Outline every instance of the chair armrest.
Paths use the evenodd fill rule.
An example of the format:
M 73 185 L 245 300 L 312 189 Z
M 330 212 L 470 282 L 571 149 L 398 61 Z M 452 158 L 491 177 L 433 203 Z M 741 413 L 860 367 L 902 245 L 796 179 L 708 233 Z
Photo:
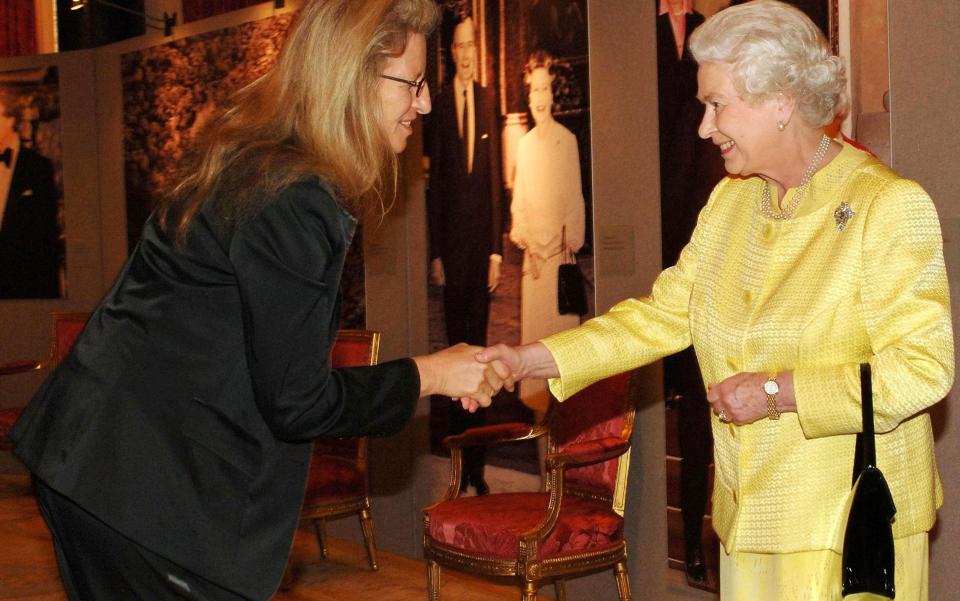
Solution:
M 546 456 L 545 461 L 547 472 L 547 488 L 550 494 L 547 507 L 547 515 L 538 524 L 519 535 L 522 549 L 533 557 L 539 544 L 548 537 L 553 530 L 559 517 L 563 496 L 564 468 L 590 464 L 616 458 L 630 449 L 630 442 L 617 437 L 607 437 L 568 445 L 562 453 L 553 453 Z
M 630 442 L 617 437 L 608 437 L 571 444 L 564 448 L 563 452 L 546 455 L 545 461 L 547 469 L 558 467 L 570 467 L 590 464 L 608 460 L 620 456 L 630 448 Z
M 0 364 L 0 376 L 14 375 L 43 369 L 49 366 L 49 360 L 16 360 Z
M 471 446 L 486 445 L 527 440 L 537 438 L 547 433 L 547 427 L 542 424 L 531 424 L 516 422 L 507 423 L 468 429 L 461 434 L 445 437 L 443 442 L 451 450 L 450 477 L 448 487 L 444 495 L 437 503 L 457 498 L 460 492 L 460 482 L 462 471 L 462 448 Z M 424 510 L 429 511 L 429 507 Z
M 517 422 L 513 422 L 468 429 L 460 434 L 446 437 L 443 441 L 448 448 L 461 448 L 467 446 L 487 445 L 528 440 L 542 436 L 547 432 L 547 428 L 540 424 L 529 424 Z

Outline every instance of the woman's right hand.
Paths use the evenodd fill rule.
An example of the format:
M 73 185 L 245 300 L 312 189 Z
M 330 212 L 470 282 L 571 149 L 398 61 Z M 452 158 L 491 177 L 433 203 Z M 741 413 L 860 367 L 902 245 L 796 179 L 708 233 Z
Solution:
M 465 409 L 474 410 L 478 407 L 486 407 L 490 405 L 493 397 L 505 386 L 512 391 L 514 382 L 510 368 L 501 361 L 495 360 L 480 362 L 476 358 L 482 347 L 461 343 L 428 355 L 412 357 L 419 370 L 421 384 L 420 396 L 439 394 L 461 400 Z

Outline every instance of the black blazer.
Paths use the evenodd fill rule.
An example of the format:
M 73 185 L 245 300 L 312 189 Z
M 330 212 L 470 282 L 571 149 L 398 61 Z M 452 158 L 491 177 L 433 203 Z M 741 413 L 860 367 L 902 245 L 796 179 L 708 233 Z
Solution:
M 295 184 L 239 225 L 218 218 L 208 205 L 194 221 L 184 248 L 176 251 L 151 217 L 140 242 L 70 353 L 40 389 L 12 431 L 16 454 L 36 476 L 126 536 L 205 578 L 248 597 L 265 599 L 276 589 L 285 567 L 304 492 L 312 438 L 322 435 L 386 435 L 398 431 L 411 415 L 419 392 L 418 372 L 409 358 L 370 367 L 331 369 L 327 356 L 337 328 L 339 279 L 356 223 L 339 205 L 330 191 L 315 181 Z
M 58 194 L 54 178 L 54 168 L 51 160 L 31 149 L 21 146 L 17 154 L 0 231 L 0 298 L 59 298 L 59 231 L 57 219 L 57 206 Z
M 427 200 L 430 259 L 439 257 L 443 260 L 447 286 L 486 288 L 489 254 L 502 254 L 502 187 L 500 129 L 497 110 L 492 93 L 474 82 L 475 133 L 473 170 L 468 175 L 464 155 L 459 137 L 454 96 L 454 87 L 452 83 L 436 97 L 432 113 L 427 119 L 426 145 L 430 160 L 430 178 Z

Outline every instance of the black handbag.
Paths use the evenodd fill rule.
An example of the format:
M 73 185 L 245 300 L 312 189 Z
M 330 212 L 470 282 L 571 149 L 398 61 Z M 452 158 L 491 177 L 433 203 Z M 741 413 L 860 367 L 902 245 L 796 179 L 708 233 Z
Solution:
M 861 364 L 860 369 L 863 419 L 863 432 L 857 436 L 857 446 L 854 464 L 852 498 L 846 520 L 842 558 L 842 592 L 844 596 L 860 593 L 867 593 L 891 599 L 895 597 L 894 566 L 895 562 L 892 526 L 896 510 L 892 495 L 883 475 L 876 465 L 872 396 L 871 370 L 869 364 Z
M 557 290 L 558 312 L 562 314 L 569 314 L 584 315 L 588 311 L 584 277 L 575 259 L 574 253 L 567 248 L 565 240 L 565 226 L 563 226 L 561 243 L 562 247 L 563 259 L 558 269 Z

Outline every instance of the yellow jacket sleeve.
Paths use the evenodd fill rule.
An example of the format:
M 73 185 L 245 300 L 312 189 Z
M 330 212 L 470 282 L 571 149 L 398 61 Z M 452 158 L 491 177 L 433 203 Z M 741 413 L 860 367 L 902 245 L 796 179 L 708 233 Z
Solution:
M 861 251 L 861 303 L 872 354 L 875 425 L 878 432 L 890 431 L 906 419 L 943 398 L 951 387 L 954 376 L 954 354 L 949 295 L 942 248 L 942 238 L 935 208 L 929 196 L 915 181 L 898 178 L 886 181 L 864 209 Z M 862 421 L 858 363 L 849 363 L 829 367 L 799 368 L 793 372 L 800 424 L 806 437 L 813 438 L 861 431 Z

